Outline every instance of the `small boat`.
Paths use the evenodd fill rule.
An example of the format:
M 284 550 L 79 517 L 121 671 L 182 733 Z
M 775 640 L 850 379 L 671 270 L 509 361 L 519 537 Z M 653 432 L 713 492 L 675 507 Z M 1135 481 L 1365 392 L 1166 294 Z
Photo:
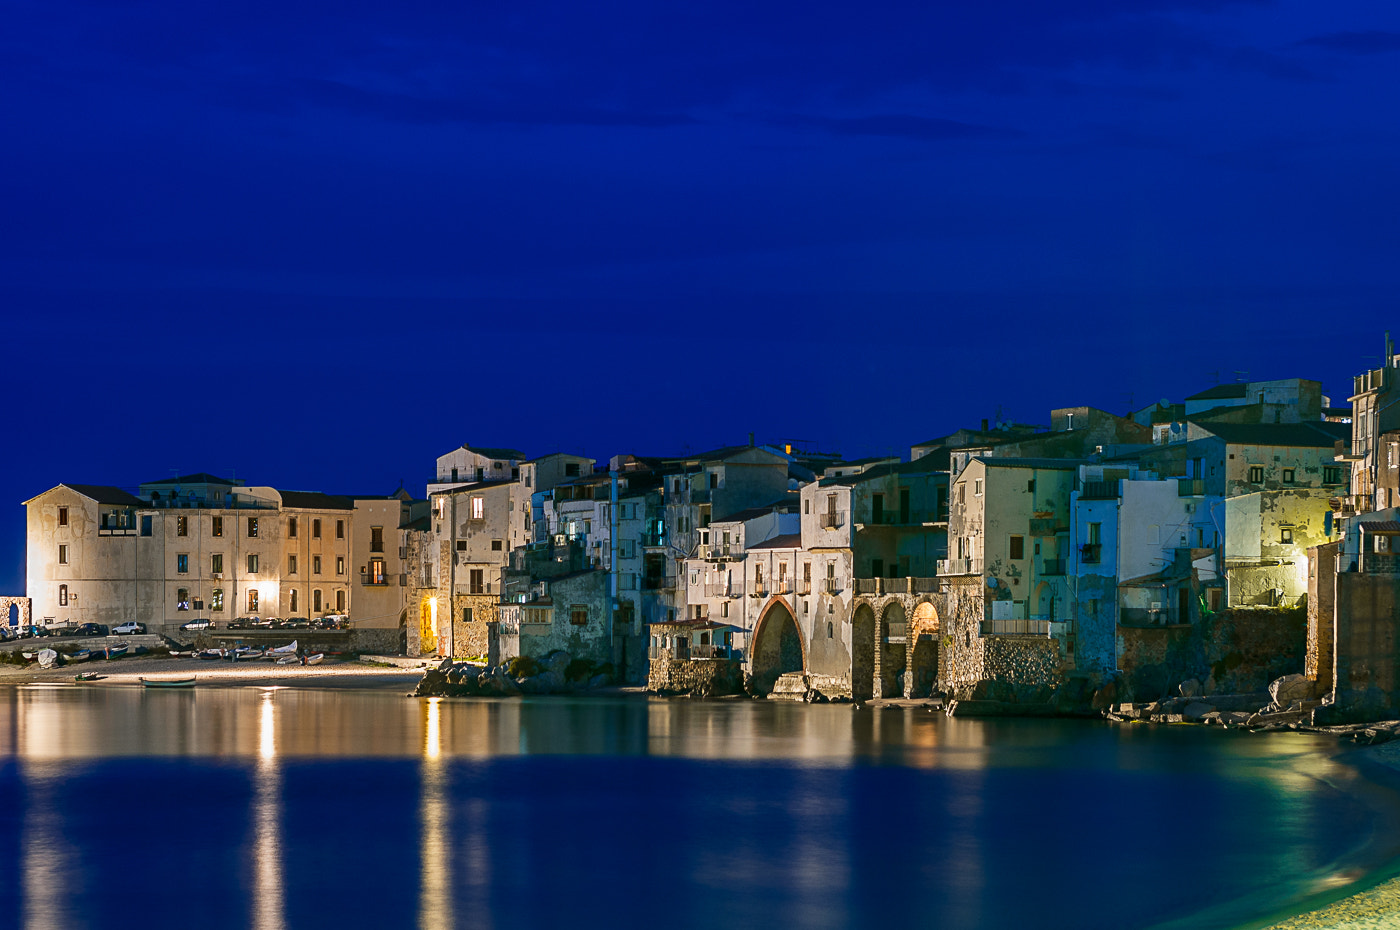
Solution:
M 308 666 L 312 666 L 321 664 L 324 658 L 324 653 L 317 653 L 312 655 L 304 657 L 303 664 Z
M 196 678 L 193 676 L 187 678 L 173 679 L 158 679 L 138 677 L 138 681 L 146 688 L 184 688 L 193 687 L 196 682 Z
M 21 652 L 22 658 L 27 662 L 35 662 L 38 658 L 38 652 L 25 650 Z
M 129 645 L 124 643 L 118 645 L 105 647 L 105 653 L 108 660 L 118 659 L 126 655 L 129 649 Z
M 273 647 L 266 650 L 267 655 L 283 655 L 294 654 L 297 652 L 298 642 L 294 640 L 289 644 L 279 647 Z
M 301 664 L 301 657 L 293 654 L 275 657 L 276 665 L 285 666 Z
M 93 682 L 105 679 L 107 677 L 94 672 L 81 673 L 75 676 L 75 682 L 81 684 Z
M 225 654 L 223 649 L 203 649 L 192 654 L 197 658 L 204 660 L 214 660 L 224 658 Z
M 86 661 L 92 657 L 92 651 L 86 648 L 82 648 L 68 655 L 66 658 L 69 663 L 77 663 Z
M 263 657 L 264 653 L 262 649 L 255 647 L 238 647 L 229 654 L 229 658 L 233 661 L 244 661 L 257 659 Z
M 52 668 L 59 664 L 59 654 L 53 649 L 46 648 L 39 651 L 37 655 L 38 661 L 41 668 L 48 669 Z

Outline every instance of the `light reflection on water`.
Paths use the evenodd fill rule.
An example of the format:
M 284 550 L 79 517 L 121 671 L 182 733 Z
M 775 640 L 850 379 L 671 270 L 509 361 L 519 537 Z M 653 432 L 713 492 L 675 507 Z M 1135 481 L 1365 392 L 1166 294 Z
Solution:
M 921 709 L 644 700 L 441 700 L 362 692 L 220 689 L 173 692 L 48 687 L 0 689 L 0 763 L 16 762 L 23 804 L 16 889 L 25 928 L 79 926 L 72 899 L 57 889 L 100 883 L 103 852 L 66 837 L 62 785 L 124 760 L 151 766 L 183 796 L 185 772 L 245 772 L 249 790 L 243 810 L 244 890 L 232 876 L 226 890 L 247 897 L 243 919 L 203 924 L 270 930 L 299 925 L 289 890 L 352 872 L 404 889 L 419 928 L 626 922 L 628 903 L 576 910 L 529 897 L 540 880 L 575 881 L 579 895 L 643 894 L 638 919 L 683 900 L 690 915 L 679 926 L 782 921 L 804 927 L 839 927 L 923 917 L 946 926 L 1001 926 L 1034 916 L 1037 926 L 1142 926 L 1216 906 L 1243 892 L 1200 882 L 1189 905 L 1175 903 L 1147 878 L 1177 855 L 1204 856 L 1210 869 L 1275 875 L 1300 868 L 1299 880 L 1267 886 L 1274 900 L 1324 885 L 1357 864 L 1341 834 L 1361 821 L 1345 793 L 1354 786 L 1352 769 L 1317 751 L 1335 747 L 1327 738 L 1248 736 L 1190 729 L 1119 729 L 1093 722 L 951 720 Z M 405 847 L 391 829 L 349 829 L 363 820 L 394 824 L 391 807 L 407 786 L 411 800 Z M 1062 898 L 1119 907 L 1109 924 L 1052 910 Z M 1083 870 L 1062 850 L 1111 849 L 1111 860 Z M 211 827 L 195 839 L 216 849 L 228 841 Z M 1231 832 L 1254 830 L 1256 841 L 1230 845 Z M 1042 901 L 1035 911 L 1017 897 Z

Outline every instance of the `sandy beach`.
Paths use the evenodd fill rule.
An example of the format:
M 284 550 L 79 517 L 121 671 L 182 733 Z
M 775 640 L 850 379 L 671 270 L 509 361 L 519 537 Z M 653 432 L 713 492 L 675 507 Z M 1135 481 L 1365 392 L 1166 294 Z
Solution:
M 111 661 L 99 660 L 43 670 L 35 666 L 0 665 L 0 684 L 54 683 L 73 684 L 75 674 L 93 672 L 106 677 L 83 687 L 140 686 L 139 677 L 182 678 L 195 675 L 199 687 L 285 687 L 327 689 L 351 689 L 411 692 L 422 676 L 422 667 L 406 667 L 368 660 L 330 661 L 311 667 L 296 665 L 280 666 L 266 659 L 237 663 L 221 660 L 140 656 Z

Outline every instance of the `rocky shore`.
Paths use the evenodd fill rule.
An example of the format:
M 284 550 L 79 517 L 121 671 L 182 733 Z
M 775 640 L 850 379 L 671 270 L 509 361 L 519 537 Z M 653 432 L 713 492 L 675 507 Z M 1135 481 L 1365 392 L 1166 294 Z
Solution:
M 427 667 L 413 692 L 414 696 L 468 697 L 473 696 L 511 696 L 523 694 L 559 694 L 584 692 L 613 686 L 613 669 L 609 664 L 598 665 L 588 660 L 576 658 L 564 651 L 556 651 L 537 661 L 526 657 L 518 657 L 509 663 L 490 666 L 467 661 L 441 660 L 437 665 Z

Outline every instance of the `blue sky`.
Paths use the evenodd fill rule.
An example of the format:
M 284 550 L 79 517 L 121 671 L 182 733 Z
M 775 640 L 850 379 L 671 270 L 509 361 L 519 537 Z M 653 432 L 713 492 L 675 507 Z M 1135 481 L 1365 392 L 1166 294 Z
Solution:
M 860 9 L 808 4 L 326 4 L 18 3 L 0 32 L 2 231 L 0 274 L 9 429 L 0 514 L 0 588 L 22 586 L 23 500 L 61 481 L 130 485 L 180 471 L 235 472 L 251 482 L 365 494 L 422 485 L 436 455 L 464 441 L 545 451 L 665 453 L 741 441 L 798 438 L 853 455 L 897 449 L 992 415 L 1044 423 L 1050 407 L 1089 404 L 1117 411 L 1195 392 L 1218 379 L 1310 376 L 1341 400 L 1353 373 L 1375 362 L 1397 293 L 1400 6 L 1377 2 L 1014 2 L 882 4 Z

